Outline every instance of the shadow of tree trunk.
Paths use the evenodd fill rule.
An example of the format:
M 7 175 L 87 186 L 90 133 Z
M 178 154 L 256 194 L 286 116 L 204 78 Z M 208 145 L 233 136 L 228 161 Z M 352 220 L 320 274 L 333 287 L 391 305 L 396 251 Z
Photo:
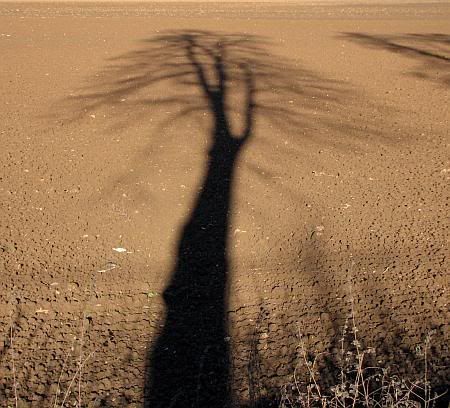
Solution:
M 235 163 L 239 154 L 239 148 L 234 146 L 226 150 L 224 145 L 213 148 L 209 161 L 206 177 L 194 210 L 183 230 L 178 249 L 177 263 L 172 275 L 170 283 L 164 293 L 167 313 L 163 331 L 158 339 L 150 357 L 151 365 L 148 374 L 147 388 L 151 396 L 151 406 L 224 406 L 228 398 L 227 391 L 229 358 L 228 353 L 226 312 L 228 271 L 227 246 L 227 234 L 230 212 L 230 201 Z

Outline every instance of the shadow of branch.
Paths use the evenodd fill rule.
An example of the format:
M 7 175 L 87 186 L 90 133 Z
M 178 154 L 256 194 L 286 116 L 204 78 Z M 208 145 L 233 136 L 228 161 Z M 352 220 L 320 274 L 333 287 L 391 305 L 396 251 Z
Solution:
M 417 33 L 397 35 L 375 35 L 364 33 L 359 33 L 350 32 L 343 33 L 343 37 L 358 44 L 375 49 L 382 49 L 418 60 L 422 65 L 417 68 L 411 75 L 420 78 L 436 81 L 448 86 L 450 86 L 449 63 L 450 65 L 450 36 L 442 33 L 418 34 Z

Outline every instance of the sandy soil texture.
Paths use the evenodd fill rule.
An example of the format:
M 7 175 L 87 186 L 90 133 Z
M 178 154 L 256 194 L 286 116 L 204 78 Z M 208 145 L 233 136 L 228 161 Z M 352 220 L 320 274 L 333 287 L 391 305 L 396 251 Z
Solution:
M 336 353 L 344 324 L 353 308 L 363 346 L 376 348 L 376 364 L 389 366 L 396 373 L 413 376 L 423 372 L 423 346 L 427 334 L 432 336 L 428 356 L 433 387 L 444 387 L 449 377 L 448 330 L 450 54 L 450 4 L 379 5 L 209 4 L 62 4 L 0 3 L 0 274 L 0 407 L 14 406 L 16 393 L 22 407 L 71 406 L 107 407 L 174 406 L 214 406 L 255 404 L 290 382 L 298 359 L 299 332 L 310 352 Z

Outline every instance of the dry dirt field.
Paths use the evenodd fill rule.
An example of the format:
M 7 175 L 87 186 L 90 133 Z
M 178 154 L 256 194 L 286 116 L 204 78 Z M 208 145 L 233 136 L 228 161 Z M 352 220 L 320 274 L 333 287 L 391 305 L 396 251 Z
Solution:
M 432 386 L 444 389 L 449 379 L 448 285 L 449 242 L 450 3 L 365 5 L 268 3 L 127 3 L 5 3 L 0 3 L 0 407 L 189 407 L 262 406 L 262 401 L 275 401 L 282 386 L 290 383 L 299 358 L 300 336 L 310 353 L 323 353 L 322 380 L 330 382 L 346 318 L 354 314 L 363 346 L 375 348 L 375 363 L 409 378 L 423 373 L 423 350 L 426 336 L 432 336 L 427 356 Z

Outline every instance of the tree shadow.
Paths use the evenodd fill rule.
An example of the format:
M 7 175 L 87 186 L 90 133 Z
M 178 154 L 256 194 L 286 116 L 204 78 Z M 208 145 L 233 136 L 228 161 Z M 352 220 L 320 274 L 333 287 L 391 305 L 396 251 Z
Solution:
M 362 45 L 376 49 L 382 49 L 386 50 L 419 60 L 423 64 L 410 73 L 416 77 L 439 82 L 450 87 L 450 75 L 448 74 L 450 65 L 450 35 L 439 33 L 419 34 L 415 33 L 398 35 L 375 35 L 364 33 L 359 33 L 351 32 L 349 33 L 343 33 L 344 37 Z
M 173 270 L 163 294 L 166 311 L 158 338 L 151 343 L 147 361 L 144 395 L 145 407 L 223 407 L 232 405 L 229 334 L 227 314 L 230 276 L 229 257 L 229 227 L 232 214 L 233 188 L 238 163 L 244 150 L 254 139 L 257 126 L 264 123 L 276 126 L 277 132 L 291 132 L 320 119 L 316 114 L 330 108 L 327 104 L 337 102 L 344 93 L 340 83 L 324 79 L 288 59 L 270 54 L 271 43 L 266 38 L 244 34 L 232 34 L 216 32 L 179 30 L 166 32 L 154 38 L 143 41 L 143 46 L 138 50 L 113 59 L 113 64 L 97 78 L 95 89 L 79 97 L 82 102 L 80 116 L 105 106 L 118 106 L 116 128 L 128 127 L 152 117 L 141 108 L 151 107 L 151 112 L 170 111 L 169 118 L 159 120 L 155 133 L 161 134 L 166 127 L 187 119 L 189 123 L 197 122 L 202 133 L 208 128 L 208 153 L 203 180 L 192 209 L 182 229 L 178 242 Z M 177 131 L 183 143 L 193 143 Z
M 236 60 L 232 73 L 228 67 L 227 52 L 230 47 L 246 47 L 238 40 L 220 39 L 205 33 L 183 33 L 165 36 L 164 40 L 177 54 L 179 50 L 185 53 L 186 64 L 178 64 L 177 68 L 186 65 L 179 75 L 188 85 L 194 80 L 201 90 L 214 119 L 206 175 L 192 212 L 182 232 L 178 247 L 177 260 L 169 284 L 163 293 L 167 311 L 163 329 L 151 353 L 146 382 L 146 391 L 149 395 L 148 406 L 172 407 L 177 406 L 217 407 L 229 405 L 228 379 L 229 375 L 229 363 L 228 334 L 226 316 L 229 263 L 227 257 L 230 204 L 235 166 L 241 151 L 252 135 L 254 116 L 254 75 L 248 62 L 243 60 Z M 228 82 L 233 79 L 241 80 L 245 86 L 244 105 L 244 129 L 240 132 L 233 132 L 229 123 L 227 105 Z M 214 77 L 208 77 L 208 68 Z M 183 114 L 195 108 L 188 108 Z M 192 69 L 195 77 L 191 78 Z M 189 78 L 185 78 L 188 71 Z
M 177 97 L 175 103 L 187 105 L 177 116 L 183 116 L 206 108 L 212 117 L 208 161 L 202 186 L 188 220 L 183 228 L 179 242 L 176 263 L 168 285 L 164 292 L 166 311 L 164 327 L 150 354 L 145 387 L 146 407 L 224 407 L 231 405 L 230 384 L 230 358 L 227 308 L 229 273 L 228 227 L 231 214 L 232 189 L 237 161 L 243 149 L 253 136 L 256 110 L 264 112 L 276 120 L 279 114 L 292 123 L 298 120 L 289 109 L 256 102 L 256 95 L 270 90 L 283 93 L 291 91 L 289 77 L 276 73 L 276 67 L 262 50 L 262 39 L 238 35 L 223 35 L 206 32 L 175 32 L 159 37 L 151 43 L 164 44 L 164 53 L 158 55 L 162 70 L 180 85 L 194 86 L 201 90 L 201 104 L 192 103 L 191 97 Z M 239 130 L 233 130 L 231 119 L 233 113 L 242 118 Z M 233 82 L 239 83 L 240 101 L 232 100 Z M 159 102 L 173 103 L 170 98 Z

